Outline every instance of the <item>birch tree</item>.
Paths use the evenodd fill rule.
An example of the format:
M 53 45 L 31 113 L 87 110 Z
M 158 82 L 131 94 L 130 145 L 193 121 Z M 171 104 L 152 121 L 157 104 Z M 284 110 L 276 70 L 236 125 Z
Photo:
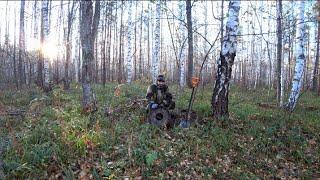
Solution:
M 179 22 L 180 36 L 180 45 L 179 62 L 179 83 L 180 87 L 184 87 L 186 82 L 185 77 L 185 57 L 186 59 L 185 52 L 185 38 L 186 38 L 184 26 L 182 21 Z M 184 20 L 185 8 L 185 3 L 182 1 L 180 1 L 179 4 L 179 18 L 180 20 Z
M 20 17 L 20 24 L 19 41 L 19 52 L 18 69 L 19 85 L 24 84 L 25 84 L 25 79 L 24 62 L 24 55 L 23 57 L 25 50 L 25 29 L 24 22 L 25 4 L 25 0 L 21 0 Z
M 112 71 L 115 73 L 112 73 L 111 80 L 114 81 L 112 80 L 116 79 L 116 64 L 118 52 L 118 49 L 116 48 L 118 43 L 117 41 L 118 33 L 118 20 L 116 20 L 114 24 L 114 31 L 113 35 L 114 33 L 113 44 L 113 56 Z M 115 2 L 115 17 L 117 17 L 118 11 L 118 4 L 119 3 Z
M 313 72 L 313 88 L 312 86 L 313 91 L 317 91 L 318 78 L 319 78 L 318 76 L 320 75 L 319 72 L 319 56 L 320 50 L 319 45 L 320 45 L 319 41 L 320 35 L 320 19 L 317 19 L 317 37 L 316 44 L 317 42 L 316 52 L 316 56 Z
M 123 33 L 123 13 L 124 3 L 122 0 L 121 7 L 120 23 L 119 42 L 119 49 L 118 66 L 118 83 L 121 84 L 122 82 L 122 57 L 123 39 L 122 41 Z
M 127 83 L 130 84 L 131 84 L 132 80 L 133 66 L 132 49 L 132 41 L 133 31 L 132 14 L 132 4 L 133 4 L 132 0 L 129 0 L 128 13 L 128 44 L 127 61 Z
M 39 57 L 37 65 L 37 77 L 36 84 L 40 87 L 44 86 L 43 85 L 43 61 L 41 50 L 39 52 Z M 34 32 L 34 38 L 37 39 L 38 37 L 38 26 L 37 21 L 38 23 L 37 19 L 35 19 Z M 41 11 L 40 24 L 43 24 L 41 23 L 42 19 L 42 8 Z M 36 10 L 35 8 L 35 17 L 38 13 L 37 8 Z M 36 9 L 37 7 L 36 8 L 37 3 L 36 5 L 37 0 L 35 3 L 35 7 Z M 41 26 L 40 28 L 40 35 L 41 33 Z M 40 40 L 41 42 L 41 37 Z M 41 4 L 40 5 L 41 7 Z
M 111 65 L 111 52 L 112 36 L 112 30 L 113 14 L 114 4 L 112 1 L 110 4 L 109 2 L 108 10 L 109 14 L 108 12 L 108 22 L 111 22 L 108 25 L 108 35 L 107 52 L 108 54 L 107 59 L 108 57 L 107 66 L 107 78 L 109 82 L 111 79 L 112 72 Z
M 133 52 L 134 56 L 134 72 L 133 79 L 136 80 L 137 78 L 137 53 L 138 55 L 137 50 L 137 25 L 138 27 L 137 22 L 136 22 L 135 22 L 134 25 L 134 54 Z M 135 4 L 135 13 L 134 17 L 137 18 L 138 16 L 138 1 L 136 1 Z M 136 21 L 136 18 L 135 20 Z
M 277 12 L 276 10 L 277 16 L 277 97 L 278 105 L 281 106 L 282 106 L 283 100 L 281 88 L 282 86 L 283 88 L 281 80 L 282 74 L 282 68 L 281 70 L 282 64 L 282 24 L 281 20 L 282 16 L 282 4 L 281 0 L 277 0 L 276 2 L 277 8 Z
M 139 48 L 139 72 L 138 70 L 139 74 L 138 77 L 140 78 L 144 75 L 143 66 L 142 67 L 143 62 L 142 59 L 143 61 L 142 46 L 142 42 L 143 42 L 142 40 L 144 39 L 143 34 L 144 36 L 143 31 L 143 18 L 144 20 L 143 15 L 143 3 L 141 3 L 140 21 L 140 33 Z
M 220 34 L 221 39 L 220 37 L 221 48 L 222 50 L 223 43 L 223 39 L 224 33 L 223 29 L 224 30 L 223 26 L 224 24 L 224 10 L 223 12 L 224 8 L 224 0 L 222 0 L 221 3 L 221 17 L 220 26 L 221 36 Z
M 46 46 L 49 34 L 49 7 L 49 0 L 45 1 L 42 1 L 42 15 L 43 13 L 42 19 L 42 23 L 41 27 L 42 33 L 42 39 L 41 41 L 42 47 Z M 46 91 L 50 90 L 50 86 L 49 83 L 50 79 L 49 75 L 49 63 L 47 59 L 49 57 L 45 57 L 44 51 L 43 54 L 43 59 L 44 79 L 44 88 Z
M 192 12 L 191 0 L 186 0 L 186 11 L 187 21 L 188 39 L 188 60 L 187 83 L 189 87 L 192 87 L 192 82 L 191 82 L 193 74 L 193 40 L 192 23 L 192 17 L 191 10 Z
M 80 22 L 81 29 L 80 30 L 80 34 L 82 49 L 82 80 L 83 96 L 82 107 L 85 112 L 91 112 L 97 110 L 95 95 L 91 86 L 92 78 L 93 74 L 92 70 L 94 63 L 94 43 L 97 35 L 97 31 L 99 23 L 100 15 L 100 1 L 95 1 L 95 5 L 94 16 L 93 13 L 93 2 L 91 1 L 80 1 L 80 9 L 81 13 Z
M 299 2 L 298 10 L 296 32 L 296 38 L 297 42 L 296 47 L 296 60 L 294 76 L 292 82 L 292 87 L 287 106 L 287 109 L 292 112 L 294 109 L 297 103 L 302 85 L 303 81 L 303 77 L 305 60 L 304 48 L 305 49 L 304 45 L 305 37 L 306 37 L 304 19 L 304 12 L 305 4 L 304 0 Z
M 153 83 L 156 83 L 157 75 L 159 74 L 159 70 L 160 52 L 160 25 L 161 11 L 161 7 L 160 0 L 158 0 L 156 3 L 156 18 L 154 34 L 154 46 L 152 56 L 152 77 Z
M 223 40 L 223 44 L 222 49 L 220 53 L 220 57 L 218 61 L 217 77 L 215 83 L 211 104 L 212 104 L 213 116 L 216 118 L 229 115 L 228 108 L 228 100 L 230 80 L 232 73 L 232 67 L 236 55 L 237 41 L 236 37 L 238 32 L 239 21 L 240 1 L 230 1 L 228 13 L 229 15 L 226 26 L 226 32 Z
M 44 51 L 44 47 L 46 44 L 47 39 L 49 34 L 48 9 L 49 1 L 47 0 L 43 1 L 42 0 L 41 9 L 41 16 L 40 35 L 40 40 L 41 48 L 39 56 L 38 73 L 38 85 L 44 89 L 45 91 L 49 91 L 50 90 L 49 83 L 49 67 L 48 63 L 45 59 Z
M 71 35 L 72 31 L 73 15 L 75 3 L 75 1 L 72 2 L 71 9 L 70 6 L 70 0 L 68 2 L 68 9 L 67 22 L 67 26 L 65 34 L 65 41 L 66 53 L 65 70 L 64 85 L 64 89 L 66 90 L 70 88 L 70 84 L 69 69 L 71 58 L 71 45 L 72 47 Z
M 13 54 L 13 63 L 14 79 L 17 89 L 19 87 L 18 80 L 16 65 L 16 18 L 15 16 L 14 23 L 14 39 Z M 16 8 L 15 10 L 15 15 L 16 13 Z
M 109 28 L 110 24 L 108 16 L 109 10 L 108 12 L 109 7 L 109 3 L 106 3 L 105 6 L 106 6 L 105 11 L 105 17 L 103 21 L 102 22 L 102 30 L 101 37 L 102 35 L 101 55 L 101 62 L 102 60 L 101 66 L 102 70 L 101 79 L 104 87 L 106 83 L 106 47 L 107 31 L 110 32 L 107 29 Z M 108 23 L 108 28 L 107 26 Z

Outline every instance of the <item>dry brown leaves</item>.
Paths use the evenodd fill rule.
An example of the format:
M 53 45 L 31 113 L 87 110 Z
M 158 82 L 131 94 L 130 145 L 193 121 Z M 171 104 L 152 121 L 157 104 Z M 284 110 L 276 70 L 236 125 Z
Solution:
M 5 115 L 6 109 L 4 104 L 0 101 L 0 116 L 3 115 Z
M 279 107 L 275 104 L 269 103 L 257 103 L 258 106 L 262 108 L 271 109 L 276 109 Z
M 82 113 L 85 114 L 89 114 L 93 112 L 97 111 L 98 107 L 97 108 L 96 102 L 92 102 L 90 103 L 84 107 L 83 106 Z
M 191 84 L 193 88 L 197 86 L 198 85 L 200 81 L 199 77 L 192 77 Z
M 121 93 L 121 86 L 125 84 L 120 84 L 115 87 L 114 96 L 116 97 L 120 97 Z
M 93 179 L 93 177 L 91 173 L 90 173 L 92 166 L 92 164 L 88 162 L 81 162 L 80 167 L 81 170 L 78 176 L 78 179 L 83 180 L 88 180 Z

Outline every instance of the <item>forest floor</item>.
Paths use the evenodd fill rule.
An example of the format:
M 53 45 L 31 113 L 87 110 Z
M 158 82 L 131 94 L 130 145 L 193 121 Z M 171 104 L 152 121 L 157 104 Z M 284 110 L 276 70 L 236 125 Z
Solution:
M 246 178 L 283 178 L 288 179 L 300 177 L 315 179 L 320 177 L 320 97 L 311 92 L 303 93 L 296 109 L 292 114 L 275 107 L 275 91 L 264 89 L 249 90 L 238 87 L 232 87 L 230 94 L 230 118 L 226 119 L 214 120 L 210 118 L 212 87 L 200 88 L 194 104 L 194 110 L 199 114 L 199 123 L 194 123 L 188 130 L 177 127 L 164 130 L 144 122 L 144 116 L 145 112 L 143 99 L 146 91 L 146 85 L 137 83 L 130 86 L 122 85 L 119 92 L 114 95 L 116 84 L 109 84 L 105 87 L 98 85 L 94 86 L 100 109 L 92 115 L 81 114 L 81 86 L 73 84 L 71 90 L 66 92 L 57 86 L 50 95 L 45 95 L 35 88 L 18 91 L 7 90 L 0 92 L 0 160 L 0 177 L 10 179 L 16 178 L 75 179 L 119 179 L 136 177 L 141 179 L 166 178 L 182 178 L 186 179 L 219 178 L 233 179 Z M 191 90 L 179 91 L 174 87 L 170 87 L 176 101 L 177 110 L 187 108 Z

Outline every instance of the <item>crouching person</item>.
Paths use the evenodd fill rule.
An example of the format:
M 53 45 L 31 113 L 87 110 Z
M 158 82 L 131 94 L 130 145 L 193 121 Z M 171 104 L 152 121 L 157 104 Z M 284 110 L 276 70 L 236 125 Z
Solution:
M 167 84 L 166 86 L 165 77 L 162 75 L 158 75 L 156 84 L 153 84 L 148 87 L 146 97 L 148 101 L 147 113 L 149 113 L 151 109 L 164 108 L 168 110 L 173 110 L 175 107 L 175 102 L 171 99 L 173 98 L 171 93 L 170 93 Z

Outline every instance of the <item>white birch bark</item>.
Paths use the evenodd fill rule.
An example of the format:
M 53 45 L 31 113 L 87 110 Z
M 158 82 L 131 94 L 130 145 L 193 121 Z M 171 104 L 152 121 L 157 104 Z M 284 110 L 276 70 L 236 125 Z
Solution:
M 132 80 L 133 66 L 132 49 L 132 43 L 133 31 L 132 14 L 132 4 L 133 4 L 132 0 L 129 0 L 128 13 L 128 36 L 127 34 L 128 41 L 127 64 L 127 83 L 130 84 L 131 84 Z
M 24 62 L 25 44 L 25 26 L 24 24 L 25 20 L 24 16 L 25 12 L 25 1 L 23 0 L 21 0 L 20 17 L 20 24 L 19 41 L 19 56 L 18 67 L 19 85 L 24 84 L 26 79 L 25 77 L 24 66 Z
M 179 75 L 180 75 L 179 79 L 179 83 L 180 87 L 184 87 L 186 84 L 185 73 L 185 69 L 186 53 L 185 55 L 186 45 L 185 40 L 186 36 L 185 29 L 181 21 L 179 22 L 180 36 L 180 45 L 179 62 L 180 67 L 179 71 L 180 71 Z M 178 5 L 179 7 L 179 18 L 180 20 L 184 20 L 185 8 L 185 3 L 184 1 L 180 1 Z
M 277 67 L 277 100 L 279 104 L 277 104 L 281 107 L 283 104 L 283 91 L 282 93 L 283 87 L 283 70 L 282 66 L 283 62 L 282 55 L 282 38 L 283 40 L 282 33 L 282 19 L 281 21 L 282 15 L 282 2 L 279 0 L 277 0 L 276 3 L 277 8 L 276 12 L 277 22 Z
M 43 48 L 46 45 L 49 33 L 49 29 L 48 14 L 48 9 L 49 1 L 47 0 L 43 1 L 42 0 L 41 19 L 41 28 L 43 35 L 41 41 L 41 47 Z M 43 59 L 44 78 L 44 83 L 45 87 L 48 87 L 49 85 L 49 63 L 47 59 L 47 58 L 43 52 L 43 50 L 42 48 Z
M 91 83 L 93 79 L 93 68 L 94 62 L 93 64 L 94 58 L 94 43 L 96 39 L 97 35 L 97 30 L 99 25 L 100 13 L 100 1 L 95 1 L 95 5 L 94 16 L 93 13 L 93 1 L 81 1 L 80 4 L 81 15 L 80 18 L 80 25 L 81 27 L 80 34 L 82 53 L 82 80 L 83 98 L 82 102 L 83 110 L 87 112 L 91 112 L 96 110 L 97 106 L 96 97 L 94 91 L 91 86 Z
M 226 33 L 223 40 L 222 48 L 218 62 L 217 78 L 216 80 L 212 98 L 212 102 L 213 116 L 216 117 L 229 116 L 228 107 L 228 99 L 230 80 L 232 72 L 232 67 L 236 55 L 237 43 L 237 37 L 239 25 L 239 21 L 240 1 L 230 1 L 229 6 L 229 15 L 226 26 Z
M 296 47 L 296 61 L 294 75 L 292 82 L 292 87 L 287 106 L 288 110 L 293 111 L 297 103 L 302 85 L 303 81 L 303 74 L 305 61 L 305 57 L 304 53 L 305 47 L 304 41 L 306 36 L 305 30 L 304 19 L 304 12 L 305 2 L 300 0 L 298 8 L 298 13 L 296 31 L 296 38 L 297 42 Z
M 280 104 L 281 108 L 283 106 L 284 94 L 284 90 L 285 86 L 284 88 L 285 78 L 284 80 L 285 74 L 284 63 L 284 59 L 282 59 L 281 64 L 281 74 L 280 79 L 281 83 L 280 90 Z M 288 53 L 286 56 L 283 57 L 287 57 Z
M 38 38 L 38 22 L 39 6 L 37 5 L 37 1 L 35 1 L 34 4 L 34 21 L 33 34 L 33 38 L 36 39 Z
M 284 106 L 283 105 L 284 93 L 284 82 L 285 84 L 284 80 L 285 82 L 284 77 L 285 77 L 284 70 L 284 63 L 282 59 L 281 66 L 281 74 L 280 81 L 281 79 L 280 94 L 280 107 Z M 284 57 L 287 57 L 287 55 L 284 55 Z
M 159 62 L 160 56 L 159 58 L 160 46 L 160 27 L 161 9 L 160 0 L 158 0 L 156 3 L 156 20 L 154 32 L 154 46 L 152 56 L 152 77 L 153 83 L 155 83 L 157 78 L 157 76 L 159 73 Z

